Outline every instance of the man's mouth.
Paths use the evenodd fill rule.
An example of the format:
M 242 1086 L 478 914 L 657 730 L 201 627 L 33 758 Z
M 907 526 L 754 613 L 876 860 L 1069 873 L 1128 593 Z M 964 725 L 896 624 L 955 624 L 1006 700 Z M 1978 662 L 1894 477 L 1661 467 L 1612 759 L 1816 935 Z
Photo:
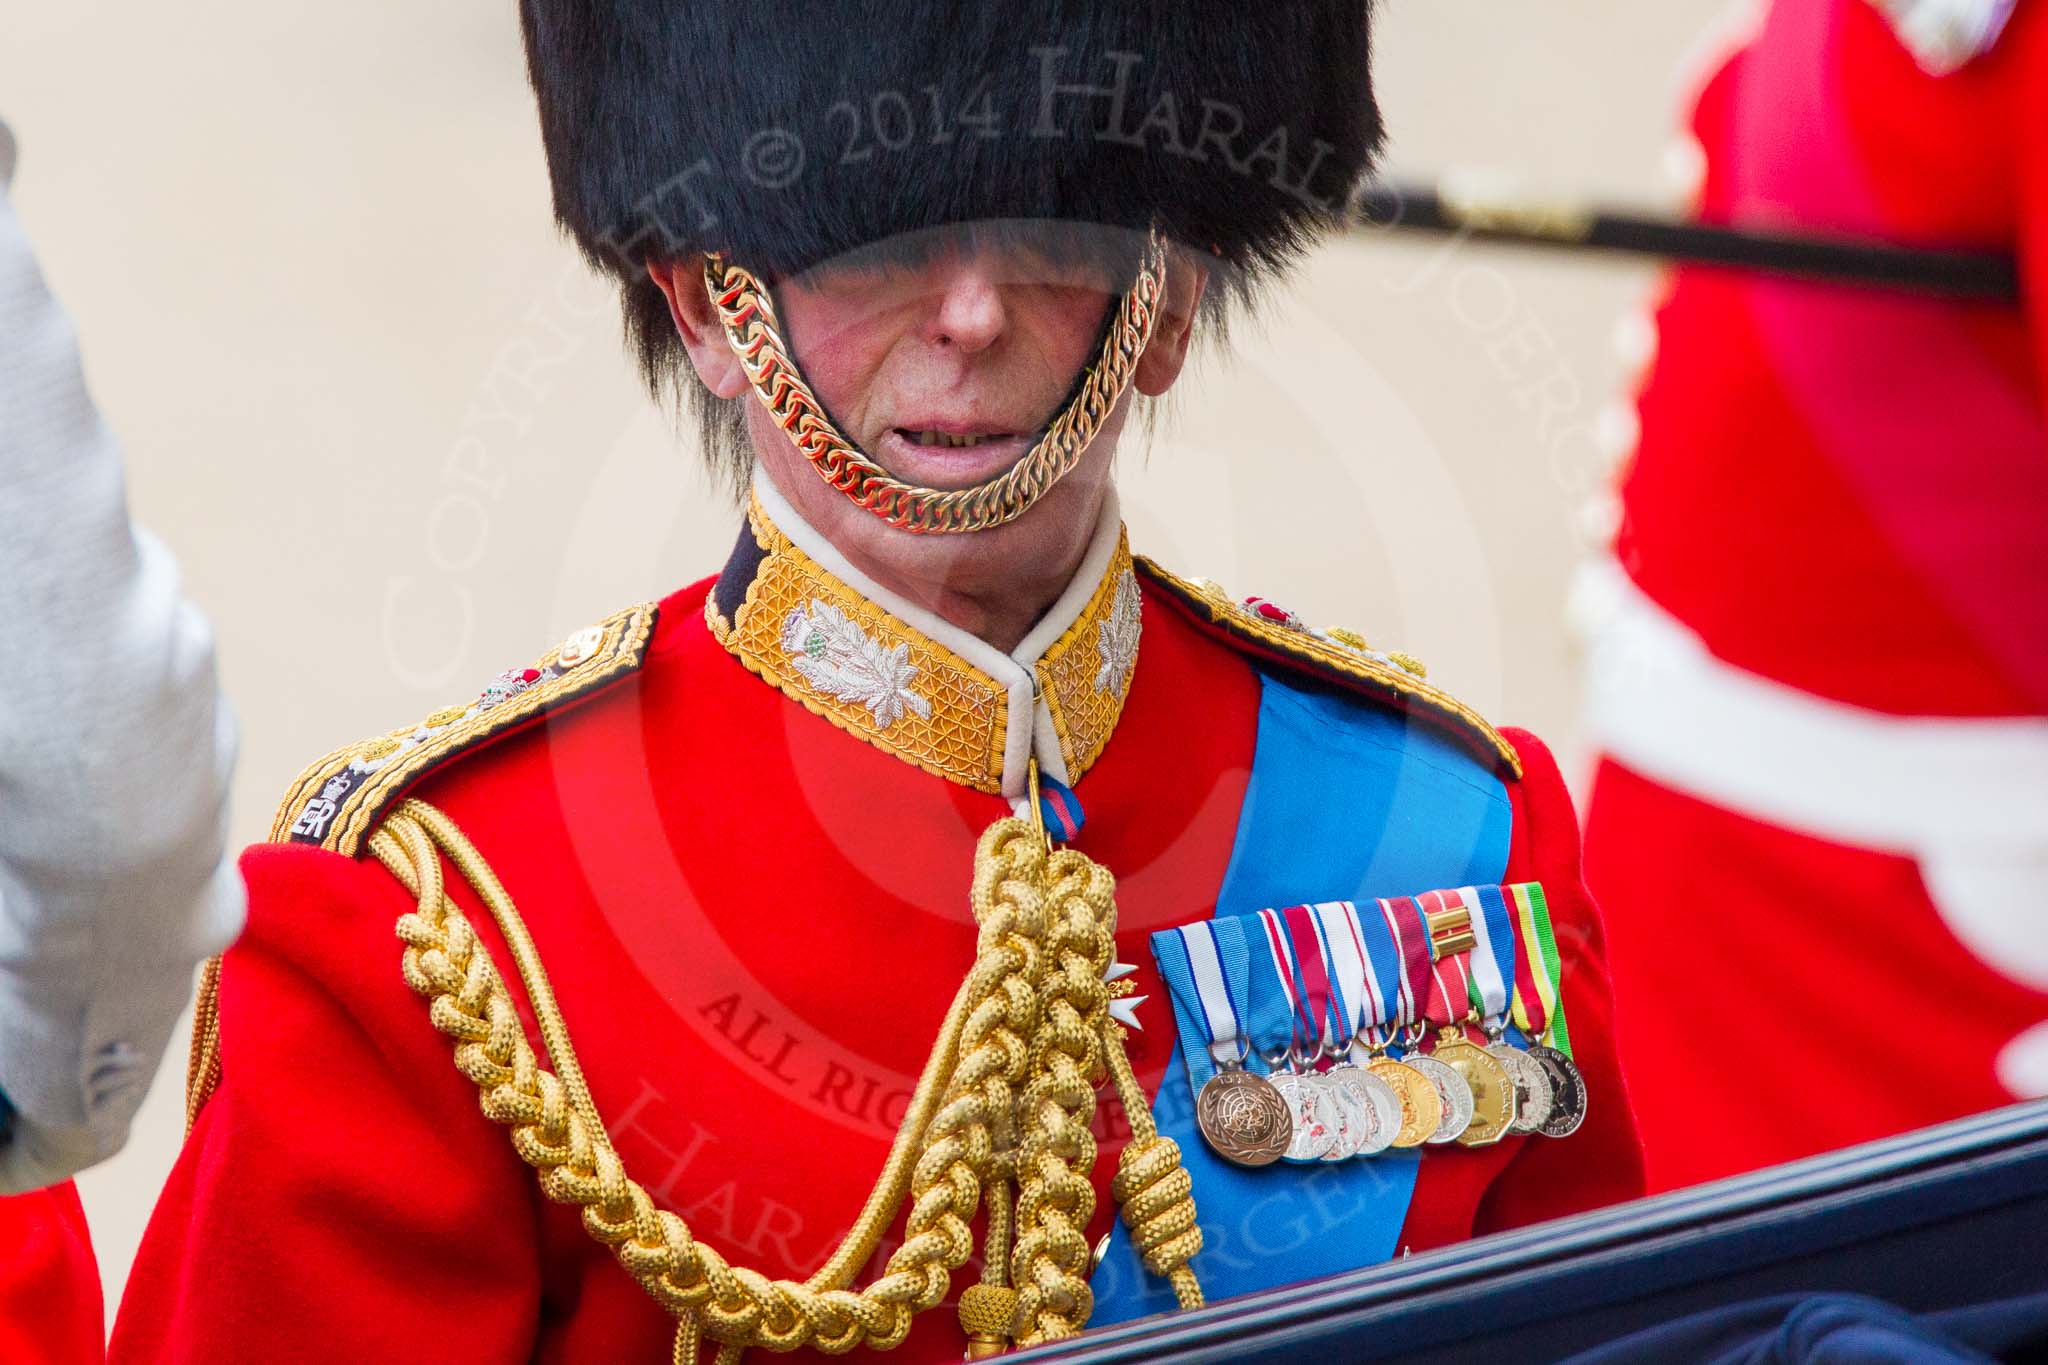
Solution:
M 1006 440 L 1017 434 L 1012 432 L 952 432 L 930 429 L 899 428 L 894 429 L 899 436 L 913 445 L 931 448 L 970 448 L 994 441 Z
M 997 475 L 1020 459 L 1031 448 L 1032 435 L 1014 430 L 992 430 L 969 422 L 888 427 L 874 454 L 893 475 L 910 482 L 945 489 L 969 487 Z

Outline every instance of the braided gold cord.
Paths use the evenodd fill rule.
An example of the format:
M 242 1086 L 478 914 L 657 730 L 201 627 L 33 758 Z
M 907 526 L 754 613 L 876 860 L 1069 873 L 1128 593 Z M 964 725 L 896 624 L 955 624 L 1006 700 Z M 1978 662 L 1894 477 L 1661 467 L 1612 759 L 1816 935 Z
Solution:
M 1014 818 L 991 826 L 978 842 L 971 902 L 979 928 L 976 962 L 952 1003 L 879 1178 L 855 1225 L 823 1268 L 800 1284 L 729 1264 L 627 1174 L 602 1125 L 534 942 L 502 884 L 460 830 L 435 808 L 409 799 L 389 815 L 370 840 L 371 851 L 414 896 L 415 908 L 398 919 L 404 979 L 428 1003 L 432 1024 L 453 1041 L 455 1066 L 477 1087 L 483 1113 L 503 1126 L 549 1198 L 581 1208 L 583 1226 L 678 1321 L 672 1359 L 693 1365 L 705 1337 L 717 1342 L 719 1365 L 734 1365 L 743 1349 L 844 1351 L 900 1345 L 915 1315 L 947 1297 L 953 1272 L 974 1253 L 970 1224 L 987 1190 L 1006 1206 L 990 1218 L 992 1251 L 1014 1236 L 1008 1260 L 1019 1293 L 1012 1329 L 1018 1340 L 1047 1340 L 1081 1330 L 1092 1306 L 1084 1228 L 1092 1213 L 1093 1090 L 1105 1067 L 1149 1137 L 1143 1178 L 1133 1181 L 1130 1152 L 1118 1177 L 1145 1212 L 1132 1226 L 1154 1229 L 1147 1265 L 1178 1255 L 1183 1277 L 1192 1209 L 1173 1145 L 1157 1138 L 1107 1009 L 1102 973 L 1113 956 L 1114 882 L 1107 872 L 1071 849 L 1049 854 L 1040 831 Z M 544 1067 L 529 1044 L 509 992 L 464 912 L 446 895 L 443 854 L 485 903 L 513 955 L 548 1054 Z M 904 1239 L 875 1281 L 857 1292 L 848 1288 L 908 1199 Z
M 1073 1334 L 1087 1322 L 1094 1301 L 1087 1280 L 1091 1249 L 1084 1231 L 1094 1211 L 1094 1190 L 1089 1178 L 1097 1152 L 1092 1129 L 1096 1085 L 1103 1073 L 1101 1030 L 1110 996 L 1103 977 L 1113 958 L 1114 881 L 1108 871 L 1072 849 L 1053 853 L 1048 866 L 1048 953 L 1052 960 L 1043 988 L 1045 1025 L 1034 1038 L 1031 1078 L 1023 1100 L 1024 1124 L 1018 1160 L 1018 1203 L 1011 1276 L 1018 1294 L 1016 1340 L 1025 1346 Z
M 1110 1189 L 1147 1271 L 1170 1281 L 1181 1309 L 1202 1307 L 1205 1299 L 1189 1261 L 1203 1247 L 1190 1176 L 1182 1164 L 1178 1142 L 1158 1134 L 1155 1120 L 1122 1046 L 1123 1027 L 1106 1019 L 1103 1030 L 1110 1072 L 1131 1129 Z
M 1100 352 L 1075 395 L 1028 453 L 1003 472 L 967 489 L 941 490 L 901 482 L 844 437 L 826 412 L 789 353 L 769 292 L 751 272 L 714 254 L 705 258 L 704 283 L 729 345 L 741 363 L 757 396 L 824 480 L 891 525 L 916 533 L 959 533 L 998 527 L 1020 516 L 1076 465 L 1129 385 L 1164 301 L 1166 247 L 1156 230 L 1149 235 L 1137 277 L 1121 297 Z
M 407 982 L 430 1001 L 433 1023 L 457 1042 L 456 1065 L 478 1086 L 485 1114 L 510 1128 L 515 1149 L 538 1173 L 549 1197 L 582 1207 L 584 1225 L 663 1306 L 683 1319 L 678 1336 L 700 1331 L 725 1344 L 786 1350 L 808 1345 L 833 1353 L 858 1345 L 893 1346 L 907 1333 L 912 1313 L 944 1299 L 952 1270 L 972 1253 L 968 1221 L 979 1193 L 973 1160 L 986 1161 L 987 1138 L 972 1096 L 933 1115 L 938 1076 L 949 1074 L 977 982 L 999 990 L 1005 957 L 986 953 L 950 1012 L 932 1061 L 904 1120 L 899 1146 L 916 1151 L 919 1127 L 932 1127 L 908 1183 L 914 1199 L 905 1244 L 892 1257 L 882 1278 L 861 1294 L 768 1278 L 727 1263 L 626 1176 L 589 1102 L 557 1006 L 515 908 L 459 831 L 424 803 L 407 802 L 371 841 L 378 858 L 415 893 L 419 906 L 399 921 Z M 515 954 L 553 1063 L 569 1080 L 538 1066 L 508 995 L 467 920 L 442 891 L 438 843 L 487 903 Z M 875 1198 L 826 1269 L 857 1269 L 872 1252 L 902 1201 L 889 1198 L 893 1172 L 886 1169 Z

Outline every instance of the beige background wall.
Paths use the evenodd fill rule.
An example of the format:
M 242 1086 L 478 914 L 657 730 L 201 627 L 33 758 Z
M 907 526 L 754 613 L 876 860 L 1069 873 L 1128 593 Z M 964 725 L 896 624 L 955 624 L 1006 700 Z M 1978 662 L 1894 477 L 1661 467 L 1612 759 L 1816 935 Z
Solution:
M 0 0 L 0 110 L 24 144 L 16 197 L 55 283 L 79 320 L 95 391 L 129 448 L 134 507 L 182 556 L 192 594 L 212 612 L 245 743 L 237 788 L 239 841 L 261 838 L 282 785 L 311 756 L 462 698 L 600 613 L 714 570 L 732 533 L 733 512 L 705 491 L 681 442 L 641 396 L 620 357 L 611 307 L 552 231 L 511 4 L 470 0 L 191 0 L 181 5 Z M 1135 543 L 1172 564 L 1419 654 L 1454 692 L 1572 747 L 1574 665 L 1561 611 L 1569 571 L 1585 545 L 1584 493 L 1605 471 L 1597 413 L 1623 380 L 1611 337 L 1653 284 L 1645 269 L 1370 239 L 1329 248 L 1227 363 L 1205 365 L 1182 384 L 1174 421 L 1147 460 L 1129 460 L 1124 491 Z M 1397 173 L 1470 162 L 1517 169 L 1534 183 L 1669 201 L 1665 154 L 1681 67 L 1725 1 L 1393 0 L 1385 6 L 1380 66 Z M 81 1180 L 111 1294 L 117 1291 L 179 1137 L 179 1079 L 171 1073 L 155 1089 L 129 1150 Z

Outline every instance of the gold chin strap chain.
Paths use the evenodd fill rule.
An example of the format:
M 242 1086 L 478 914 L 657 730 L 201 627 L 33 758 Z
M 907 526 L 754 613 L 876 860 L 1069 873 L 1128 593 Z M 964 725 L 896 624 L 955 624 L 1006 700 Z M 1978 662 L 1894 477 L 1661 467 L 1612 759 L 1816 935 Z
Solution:
M 805 380 L 782 335 L 770 292 L 748 270 L 713 253 L 705 258 L 704 284 L 731 349 L 741 362 L 756 395 L 822 478 L 867 510 L 896 527 L 916 533 L 958 533 L 988 529 L 1016 519 L 1075 466 L 1129 386 L 1165 298 L 1166 240 L 1152 229 L 1133 286 L 1122 295 L 1100 351 L 1077 392 L 1032 448 L 1007 470 L 973 487 L 944 491 L 899 481 L 851 442 L 837 428 Z
M 951 1005 L 876 1184 L 854 1226 L 824 1267 L 805 1281 L 779 1280 L 728 1263 L 627 1175 L 598 1115 L 534 943 L 504 887 L 459 829 L 436 808 L 408 799 L 383 822 L 369 846 L 417 902 L 398 922 L 406 983 L 429 1003 L 433 1025 L 455 1042 L 454 1060 L 552 1199 L 581 1207 L 584 1227 L 678 1321 L 673 1361 L 694 1365 L 702 1338 L 717 1341 L 719 1365 L 735 1363 L 744 1349 L 890 1349 L 905 1340 L 913 1315 L 945 1300 L 953 1271 L 974 1253 L 970 1223 L 987 1192 L 988 1230 L 983 1278 L 959 1304 L 974 1355 L 1068 1336 L 1084 1328 L 1093 1306 L 1085 1229 L 1093 1212 L 1094 1091 L 1106 1070 L 1133 1129 L 1111 1188 L 1147 1269 L 1171 1282 L 1182 1306 L 1199 1306 L 1203 1296 L 1188 1261 L 1202 1246 L 1189 1180 L 1176 1143 L 1159 1135 L 1108 1010 L 1115 916 L 1112 875 L 1074 849 L 1051 850 L 1039 825 L 1007 818 L 986 829 L 977 846 L 971 896 L 979 933 L 977 959 Z M 492 958 L 444 887 L 442 853 L 490 910 L 515 960 L 553 1069 L 538 1061 Z M 909 1196 L 904 1242 L 869 1286 L 850 1290 Z

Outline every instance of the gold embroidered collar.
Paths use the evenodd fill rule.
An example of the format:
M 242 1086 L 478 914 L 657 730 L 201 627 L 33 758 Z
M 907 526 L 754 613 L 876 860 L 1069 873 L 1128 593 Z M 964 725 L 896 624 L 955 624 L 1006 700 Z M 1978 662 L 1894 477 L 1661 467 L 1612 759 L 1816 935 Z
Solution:
M 764 476 L 757 476 L 740 545 L 706 602 L 711 631 L 747 668 L 820 717 L 932 773 L 981 791 L 1018 798 L 1025 790 L 1027 760 L 1035 755 L 1041 771 L 1072 785 L 1098 757 L 1116 727 L 1135 670 L 1140 629 L 1138 584 L 1112 493 L 1073 582 L 1015 651 L 1006 654 L 872 582 L 802 520 Z

